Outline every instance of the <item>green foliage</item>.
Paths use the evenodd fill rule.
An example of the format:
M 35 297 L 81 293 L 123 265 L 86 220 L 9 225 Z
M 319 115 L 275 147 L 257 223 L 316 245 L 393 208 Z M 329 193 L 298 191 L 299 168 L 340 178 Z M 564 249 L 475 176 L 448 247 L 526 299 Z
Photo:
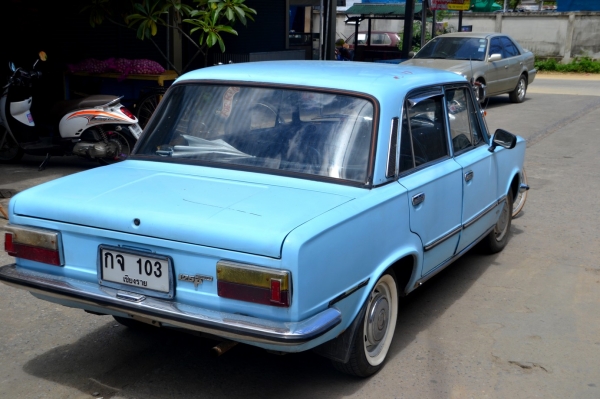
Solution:
M 413 33 L 411 51 L 416 53 L 421 47 L 421 21 L 413 21 Z M 402 50 L 403 44 L 404 32 L 402 31 L 398 33 L 400 39 L 397 45 L 398 49 Z M 426 29 L 425 34 L 426 34 L 425 39 L 425 43 L 432 39 L 430 30 Z
M 158 26 L 165 26 L 177 29 L 189 40 L 194 42 L 200 53 L 204 54 L 206 63 L 207 49 L 218 43 L 220 50 L 225 52 L 225 45 L 222 34 L 239 35 L 233 27 L 238 22 L 246 26 L 248 20 L 254 21 L 256 11 L 244 4 L 245 0 L 194 0 L 195 6 L 190 6 L 178 0 L 89 0 L 88 4 L 81 11 L 89 13 L 89 22 L 92 27 L 98 26 L 106 20 L 119 24 L 120 19 L 130 28 L 136 29 L 136 34 L 139 39 L 152 39 L 158 32 Z M 183 22 L 192 26 L 186 34 Z M 191 36 L 197 32 L 197 40 L 193 40 Z M 169 17 L 170 12 L 173 17 L 173 23 Z
M 421 47 L 421 21 L 413 21 L 413 34 L 411 51 L 415 52 L 415 53 L 419 51 Z M 431 30 L 426 28 L 425 33 L 425 43 L 429 42 L 432 39 Z M 398 42 L 398 49 L 402 50 L 403 42 L 403 31 L 397 33 L 400 39 Z M 444 34 L 445 33 L 449 33 L 449 28 L 448 30 L 445 23 L 441 25 L 443 29 L 437 31 L 436 35 Z M 439 11 L 435 14 L 439 13 Z
M 600 62 L 587 57 L 572 60 L 569 64 L 563 64 L 553 59 L 540 60 L 536 59 L 534 67 L 540 71 L 559 72 L 591 73 L 600 73 Z

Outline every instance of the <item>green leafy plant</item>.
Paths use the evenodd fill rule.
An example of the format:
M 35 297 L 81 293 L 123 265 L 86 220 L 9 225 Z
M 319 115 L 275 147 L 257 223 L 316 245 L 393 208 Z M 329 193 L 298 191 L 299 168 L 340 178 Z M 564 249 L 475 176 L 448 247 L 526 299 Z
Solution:
M 540 71 L 557 72 L 561 72 L 566 73 L 570 72 L 575 73 L 600 73 L 600 62 L 587 57 L 584 57 L 572 60 L 570 63 L 564 64 L 559 62 L 555 59 L 546 59 L 544 60 L 536 59 L 534 67 Z
M 413 33 L 411 51 L 416 52 L 421 48 L 421 21 L 413 21 Z M 398 49 L 402 50 L 403 46 L 404 36 L 404 32 L 398 32 L 399 40 L 397 45 Z M 431 40 L 431 32 L 426 29 L 425 43 Z
M 419 51 L 421 47 L 421 21 L 413 21 L 413 33 L 411 51 L 415 52 L 415 53 Z M 436 35 L 447 33 L 451 32 L 450 31 L 445 24 L 441 24 L 442 28 L 441 30 L 436 31 Z M 403 31 L 398 32 L 399 38 L 400 38 L 397 45 L 399 50 L 402 50 L 403 42 Z M 426 28 L 425 35 L 425 44 L 432 39 L 431 30 Z
M 151 40 L 159 52 L 176 72 L 180 73 L 154 41 L 153 37 L 157 35 L 160 26 L 176 29 L 185 38 L 196 46 L 197 52 L 183 69 L 187 69 L 192 61 L 200 54 L 204 56 L 204 65 L 207 65 L 208 49 L 218 44 L 221 52 L 225 52 L 225 42 L 222 34 L 239 35 L 233 27 L 238 22 L 245 26 L 248 20 L 254 21 L 256 11 L 244 4 L 245 0 L 194 0 L 194 6 L 187 5 L 180 0 L 143 0 L 139 1 L 131 0 L 88 0 L 89 2 L 81 11 L 89 13 L 89 22 L 92 27 L 98 26 L 106 20 L 118 25 L 125 26 L 136 30 L 136 36 L 142 40 Z M 184 28 L 189 26 L 189 32 Z

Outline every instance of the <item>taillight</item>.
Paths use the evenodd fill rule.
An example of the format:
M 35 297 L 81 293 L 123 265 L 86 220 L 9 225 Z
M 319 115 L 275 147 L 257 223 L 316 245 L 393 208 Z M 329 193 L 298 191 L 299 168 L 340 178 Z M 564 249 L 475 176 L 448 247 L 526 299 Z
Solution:
M 5 251 L 11 256 L 19 258 L 31 260 L 43 263 L 59 266 L 63 265 L 60 254 L 60 233 L 55 231 L 8 225 L 6 226 L 5 241 Z
M 291 302 L 290 276 L 290 272 L 254 266 L 240 264 L 227 261 L 219 261 L 217 264 L 217 283 L 218 295 L 221 297 L 274 306 L 285 307 L 289 307 Z
M 122 107 L 121 106 L 120 111 L 128 117 L 133 120 L 135 120 L 135 117 L 131 111 L 129 111 L 126 107 Z

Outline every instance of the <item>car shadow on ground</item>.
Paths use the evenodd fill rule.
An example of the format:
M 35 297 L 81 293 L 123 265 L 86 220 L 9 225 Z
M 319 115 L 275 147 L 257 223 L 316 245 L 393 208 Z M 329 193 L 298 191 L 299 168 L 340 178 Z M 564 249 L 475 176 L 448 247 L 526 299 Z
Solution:
M 347 397 L 359 391 L 371 380 L 354 378 L 336 371 L 327 360 L 310 351 L 282 356 L 247 345 L 239 344 L 220 357 L 212 357 L 210 349 L 219 342 L 178 331 L 153 328 L 134 330 L 121 326 L 109 316 L 92 316 L 88 317 L 103 317 L 108 321 L 103 327 L 81 338 L 73 344 L 57 347 L 29 361 L 23 368 L 27 373 L 90 394 L 95 393 L 106 398 L 116 395 L 120 397 L 171 398 L 206 397 L 214 398 L 249 397 L 280 397 L 284 391 L 286 397 Z M 485 255 L 479 247 L 476 247 L 406 298 L 401 299 L 399 315 L 394 338 L 387 363 L 402 361 L 402 352 L 417 336 L 465 294 L 484 272 L 495 263 L 496 256 Z M 513 239 L 520 233 L 513 228 Z
M 482 245 L 477 245 L 468 252 L 406 297 L 400 299 L 398 319 L 393 343 L 388 356 L 388 362 L 393 361 L 402 356 L 402 352 L 415 338 L 420 333 L 428 328 L 430 324 L 446 312 L 456 301 L 460 300 L 463 296 L 487 269 L 497 264 L 495 260 L 498 255 L 488 255 Z M 511 239 L 516 239 L 521 231 L 511 226 Z M 505 251 L 510 249 L 510 239 L 508 245 Z

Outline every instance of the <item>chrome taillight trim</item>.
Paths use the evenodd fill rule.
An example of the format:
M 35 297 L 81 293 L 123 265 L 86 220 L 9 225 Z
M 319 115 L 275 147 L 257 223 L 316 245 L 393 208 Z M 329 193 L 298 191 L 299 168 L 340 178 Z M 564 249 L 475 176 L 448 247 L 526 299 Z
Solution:
M 12 239 L 14 244 L 29 245 L 27 246 L 42 248 L 58 252 L 60 261 L 60 266 L 64 266 L 65 263 L 62 248 L 62 237 L 59 231 L 33 227 L 9 224 L 4 227 L 6 233 L 12 234 Z

